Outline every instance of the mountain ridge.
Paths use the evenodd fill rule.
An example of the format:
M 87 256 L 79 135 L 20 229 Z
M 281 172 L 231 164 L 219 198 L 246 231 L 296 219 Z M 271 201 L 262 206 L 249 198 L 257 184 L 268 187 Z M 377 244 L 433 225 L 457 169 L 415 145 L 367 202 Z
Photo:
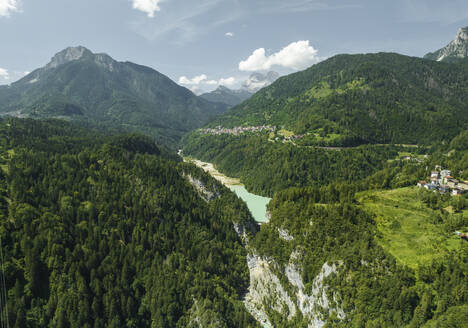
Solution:
M 106 54 L 95 54 L 86 48 L 80 46 L 67 48 L 56 54 L 46 66 L 37 69 L 11 85 L 0 87 L 0 112 L 4 115 L 38 118 L 60 118 L 75 121 L 108 126 L 124 130 L 143 132 L 170 144 L 175 144 L 184 133 L 204 124 L 227 109 L 225 105 L 212 103 L 195 95 L 189 90 L 180 86 L 166 76 L 151 68 L 130 62 L 118 62 Z
M 205 93 L 199 96 L 211 102 L 222 103 L 226 104 L 230 107 L 237 105 L 250 98 L 254 94 L 246 89 L 242 89 L 234 90 L 229 88 L 221 85 L 216 89 L 210 92 Z
M 228 128 L 241 125 L 256 126 L 266 125 L 283 127 L 297 135 L 308 135 L 308 139 L 314 139 L 312 135 L 335 135 L 344 137 L 336 145 L 341 146 L 345 140 L 353 139 L 359 143 L 418 143 L 453 138 L 466 124 L 466 94 L 463 90 L 468 84 L 468 67 L 463 63 L 455 65 L 426 60 L 393 53 L 342 55 L 334 56 L 303 71 L 281 77 L 271 85 L 257 92 L 252 98 L 233 108 L 209 124 L 210 127 L 223 126 Z

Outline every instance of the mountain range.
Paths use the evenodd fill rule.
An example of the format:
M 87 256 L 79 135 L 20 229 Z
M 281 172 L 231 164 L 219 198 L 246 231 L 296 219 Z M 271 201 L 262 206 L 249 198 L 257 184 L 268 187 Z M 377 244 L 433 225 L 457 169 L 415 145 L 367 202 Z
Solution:
M 250 98 L 250 97 L 261 89 L 270 85 L 274 82 L 279 78 L 279 73 L 272 71 L 265 74 L 258 72 L 252 73 L 247 80 L 243 83 L 241 88 L 236 90 L 230 89 L 224 86 L 220 86 L 216 89 L 214 91 L 202 94 L 201 97 L 212 102 L 221 103 L 225 104 L 231 107 L 235 106 Z
M 243 124 L 269 124 L 285 126 L 297 133 L 319 133 L 325 131 L 364 142 L 412 142 L 434 138 L 439 139 L 455 135 L 465 123 L 464 92 L 466 66 L 462 62 L 456 67 L 395 54 L 337 55 L 304 71 L 279 78 L 277 72 L 253 73 L 238 91 L 221 86 L 212 92 L 198 96 L 151 68 L 128 62 L 118 62 L 106 54 L 95 54 L 82 46 L 68 48 L 56 54 L 49 63 L 10 85 L 0 86 L 0 115 L 37 118 L 57 118 L 124 131 L 137 131 L 150 135 L 167 144 L 175 145 L 183 135 L 210 122 L 227 126 Z M 468 53 L 468 26 L 459 30 L 455 39 L 442 49 L 426 55 L 425 59 L 446 62 L 461 61 Z M 235 107 L 224 116 L 217 118 L 231 107 Z
M 254 94 L 249 91 L 244 89 L 233 90 L 228 88 L 224 86 L 220 86 L 212 92 L 201 94 L 200 97 L 205 99 L 211 102 L 227 104 L 230 107 L 237 105 L 248 99 Z
M 8 86 L 0 86 L 0 113 L 11 116 L 41 118 L 59 118 L 123 130 L 139 131 L 157 138 L 163 143 L 174 144 L 185 133 L 206 123 L 227 109 L 226 105 L 219 103 L 213 103 L 197 96 L 187 89 L 178 85 L 166 76 L 150 68 L 129 62 L 119 62 L 104 54 L 95 54 L 82 46 L 68 48 L 56 54 L 47 65 L 32 72 L 20 80 Z

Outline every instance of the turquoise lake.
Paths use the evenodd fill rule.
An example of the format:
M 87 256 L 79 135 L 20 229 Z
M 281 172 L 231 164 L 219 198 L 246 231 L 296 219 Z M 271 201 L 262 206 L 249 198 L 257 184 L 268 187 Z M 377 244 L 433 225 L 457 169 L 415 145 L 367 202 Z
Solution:
M 243 185 L 228 185 L 229 188 L 240 198 L 246 203 L 252 215 L 256 221 L 260 223 L 264 223 L 268 221 L 266 217 L 267 206 L 271 199 L 266 197 L 259 196 L 248 192 Z

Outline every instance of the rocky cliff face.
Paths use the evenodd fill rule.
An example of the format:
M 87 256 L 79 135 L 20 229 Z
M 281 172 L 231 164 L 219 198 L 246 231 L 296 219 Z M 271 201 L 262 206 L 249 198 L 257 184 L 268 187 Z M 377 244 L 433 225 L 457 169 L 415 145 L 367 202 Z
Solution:
M 459 29 L 457 34 L 454 40 L 449 43 L 446 47 L 440 49 L 435 52 L 425 55 L 424 58 L 439 61 L 455 61 L 462 58 L 468 57 L 468 27 L 464 27 Z
M 261 257 L 254 253 L 249 254 L 247 258 L 250 272 L 250 286 L 244 301 L 246 308 L 261 325 L 266 328 L 273 327 L 271 317 L 276 312 L 287 319 L 288 323 L 296 322 L 300 318 L 306 323 L 309 328 L 320 328 L 324 326 L 327 318 L 334 313 L 338 319 L 343 320 L 346 316 L 337 301 L 336 293 L 327 286 L 325 279 L 332 274 L 339 274 L 339 265 L 325 263 L 314 280 L 311 293 L 306 292 L 306 288 L 302 279 L 301 252 L 297 250 L 291 254 L 289 263 L 284 267 L 280 267 L 276 261 L 270 258 L 266 259 Z M 328 295 L 333 295 L 332 300 Z

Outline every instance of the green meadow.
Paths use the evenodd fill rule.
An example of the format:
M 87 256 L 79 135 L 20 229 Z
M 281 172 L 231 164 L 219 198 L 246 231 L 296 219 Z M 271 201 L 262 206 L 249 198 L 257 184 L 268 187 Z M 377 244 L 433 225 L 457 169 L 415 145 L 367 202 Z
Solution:
M 443 257 L 448 251 L 459 249 L 463 241 L 451 231 L 447 231 L 445 225 L 437 221 L 439 211 L 433 210 L 426 206 L 419 198 L 417 187 L 408 187 L 385 191 L 368 191 L 357 194 L 358 201 L 367 211 L 375 215 L 378 232 L 377 237 L 379 243 L 386 251 L 390 253 L 401 263 L 410 267 L 415 268 L 422 264 L 426 264 L 439 257 Z M 468 217 L 468 212 L 465 208 L 464 213 L 459 213 L 454 215 L 463 215 L 464 219 Z

